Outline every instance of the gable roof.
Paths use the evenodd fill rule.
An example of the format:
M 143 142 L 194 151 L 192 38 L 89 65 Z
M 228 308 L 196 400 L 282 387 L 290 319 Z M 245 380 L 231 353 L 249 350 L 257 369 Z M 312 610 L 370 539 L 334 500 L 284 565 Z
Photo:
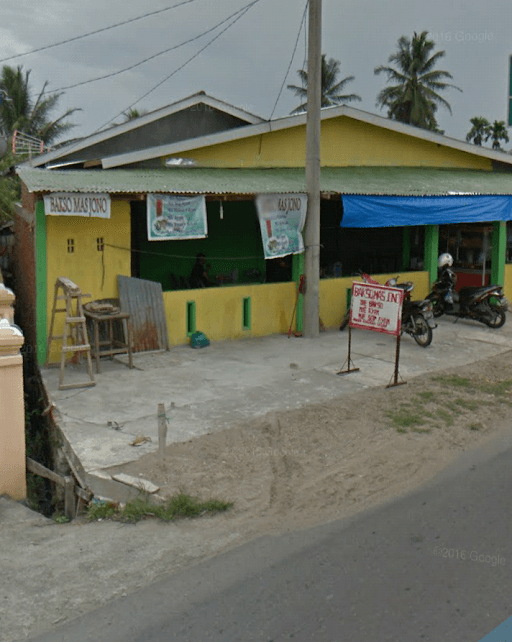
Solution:
M 38 167 L 67 156 L 71 152 L 77 152 L 125 133 L 133 131 L 153 122 L 167 117 L 180 111 L 184 111 L 196 105 L 203 104 L 246 122 L 251 125 L 265 122 L 262 118 L 235 106 L 208 95 L 203 91 L 201 91 L 179 100 L 165 107 L 158 109 L 126 122 L 109 128 L 100 132 L 78 140 L 47 153 L 39 155 L 26 163 L 27 166 Z
M 181 153 L 191 150 L 243 139 L 254 136 L 305 125 L 307 120 L 307 113 L 293 115 L 270 121 L 264 121 L 209 135 L 186 140 L 175 143 L 145 149 L 140 151 L 106 157 L 101 159 L 103 168 L 114 168 Z M 329 120 L 343 116 L 388 130 L 447 147 L 506 164 L 512 166 L 512 156 L 502 151 L 495 151 L 416 127 L 409 125 L 351 107 L 344 105 L 333 107 L 321 109 L 321 120 Z

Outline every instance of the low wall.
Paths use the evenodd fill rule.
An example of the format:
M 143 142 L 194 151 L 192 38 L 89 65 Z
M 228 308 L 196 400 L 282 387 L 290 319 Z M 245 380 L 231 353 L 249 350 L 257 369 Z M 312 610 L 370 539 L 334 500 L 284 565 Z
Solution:
M 0 321 L 0 495 L 5 493 L 17 500 L 26 498 L 25 420 L 24 407 L 23 368 L 20 349 L 24 341 L 22 334 L 17 328 L 11 326 L 12 319 L 3 317 Z M 0 313 L 2 309 L 2 296 L 9 295 L 14 299 L 10 291 L 5 292 L 5 288 L 0 288 Z
M 189 342 L 190 314 L 194 316 L 194 329 L 203 332 L 212 340 L 236 339 L 261 336 L 288 332 L 296 300 L 297 287 L 294 282 L 283 283 L 232 286 L 168 292 L 163 293 L 170 345 L 179 345 Z M 347 277 L 331 279 L 321 279 L 319 296 L 320 316 L 325 326 L 333 328 L 339 325 L 341 319 L 346 310 L 347 298 L 347 291 L 358 277 Z M 415 285 L 413 298 L 424 298 L 429 292 L 428 272 L 411 272 L 400 275 L 399 281 L 413 281 Z M 374 277 L 381 283 L 397 274 L 387 274 Z M 244 299 L 249 300 L 245 305 L 245 319 L 244 316 Z
M 167 320 L 169 343 L 175 346 L 189 341 L 189 332 L 188 318 L 191 313 L 189 304 L 194 304 L 195 312 L 195 329 L 203 332 L 212 340 L 235 339 L 268 335 L 287 332 L 290 324 L 296 297 L 296 283 L 285 283 L 231 286 L 167 292 L 163 294 Z M 246 299 L 245 308 L 244 320 L 244 299 Z

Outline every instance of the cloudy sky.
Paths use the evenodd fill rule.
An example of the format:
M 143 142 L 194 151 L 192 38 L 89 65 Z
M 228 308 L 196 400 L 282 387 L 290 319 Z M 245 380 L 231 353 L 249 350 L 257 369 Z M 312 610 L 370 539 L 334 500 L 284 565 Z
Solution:
M 377 92 L 384 86 L 385 76 L 374 76 L 374 67 L 386 63 L 399 37 L 426 30 L 446 55 L 439 67 L 453 73 L 453 83 L 464 91 L 448 90 L 444 95 L 452 107 L 452 114 L 440 110 L 438 120 L 447 135 L 464 140 L 471 116 L 480 115 L 490 120 L 507 120 L 508 62 L 512 49 L 512 10 L 509 0 L 334 0 L 323 0 L 322 52 L 341 61 L 342 76 L 355 75 L 355 79 L 346 89 L 363 97 L 354 107 L 384 115 L 375 105 Z M 83 109 L 71 117 L 77 125 L 72 136 L 87 136 L 110 121 L 122 122 L 121 113 L 133 105 L 139 109 L 154 110 L 200 90 L 265 118 L 270 118 L 291 58 L 305 6 L 305 0 L 259 0 L 244 14 L 238 14 L 206 35 L 124 73 L 66 90 L 59 104 L 59 113 L 74 106 Z M 186 1 L 182 0 L 44 0 L 0 1 L 0 63 L 31 70 L 31 86 L 36 93 L 47 79 L 51 91 L 117 72 L 202 34 L 247 5 L 251 0 L 190 0 L 186 4 L 130 24 L 35 53 L 31 51 Z M 303 29 L 286 83 L 298 83 L 297 70 L 304 66 L 306 44 Z M 297 100 L 285 86 L 273 117 L 286 116 L 297 104 Z M 177 73 L 173 73 L 239 16 L 239 20 Z

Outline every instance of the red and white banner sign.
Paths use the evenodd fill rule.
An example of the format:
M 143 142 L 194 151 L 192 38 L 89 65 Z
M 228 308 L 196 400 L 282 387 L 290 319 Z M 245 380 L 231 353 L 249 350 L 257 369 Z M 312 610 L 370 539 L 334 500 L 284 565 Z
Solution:
M 354 282 L 352 286 L 350 321 L 350 326 L 354 328 L 361 328 L 398 336 L 401 330 L 401 315 L 404 291 L 398 288 Z

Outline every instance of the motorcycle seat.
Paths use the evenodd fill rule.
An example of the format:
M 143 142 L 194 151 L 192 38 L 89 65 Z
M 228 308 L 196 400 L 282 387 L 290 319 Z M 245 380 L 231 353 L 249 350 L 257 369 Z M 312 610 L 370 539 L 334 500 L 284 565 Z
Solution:
M 487 292 L 494 290 L 500 286 L 492 285 L 486 285 L 488 286 L 466 287 L 462 288 L 459 292 L 459 297 L 464 298 L 471 296 L 478 295 L 478 296 Z

